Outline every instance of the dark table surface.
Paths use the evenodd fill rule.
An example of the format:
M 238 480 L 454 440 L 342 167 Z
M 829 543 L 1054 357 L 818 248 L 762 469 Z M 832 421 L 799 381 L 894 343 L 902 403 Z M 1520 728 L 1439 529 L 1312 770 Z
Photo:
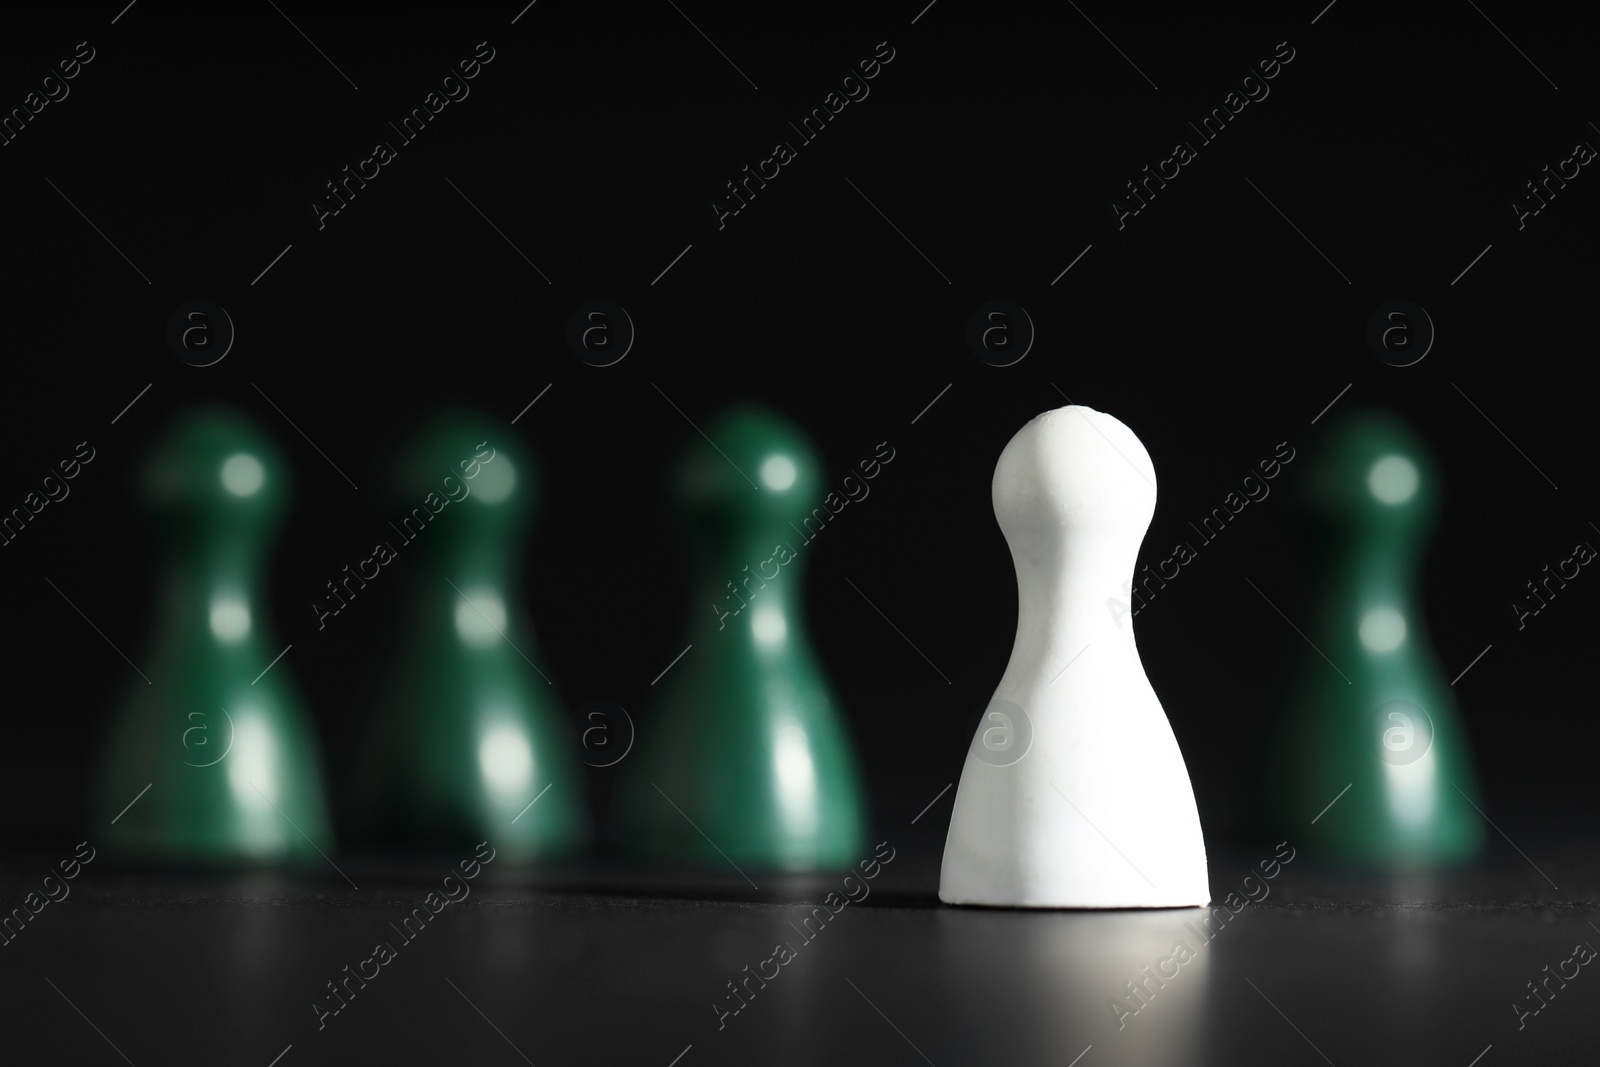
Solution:
M 643 871 L 585 866 L 533 873 L 489 866 L 409 942 L 397 926 L 450 873 L 451 856 L 402 864 L 340 856 L 343 873 L 177 874 L 121 869 L 104 859 L 83 867 L 63 902 L 46 905 L 0 951 L 6 1063 L 258 1064 L 457 1063 L 508 1064 L 1026 1064 L 1420 1064 L 1595 1063 L 1600 979 L 1570 959 L 1578 943 L 1600 944 L 1595 905 L 1600 873 L 1591 849 L 1540 849 L 1538 867 L 1509 852 L 1472 872 L 1386 879 L 1319 869 L 1304 855 L 1249 890 L 1262 898 L 1205 933 L 1200 909 L 1082 913 L 951 908 L 936 901 L 937 869 L 893 861 L 806 941 L 801 925 L 844 875 L 799 880 Z M 314 1003 L 334 1004 L 325 984 L 359 967 L 381 941 L 395 953 L 337 1014 L 319 1019 Z M 8 908 L 39 887 L 55 856 L 9 854 L 0 880 Z M 1218 900 L 1243 887 L 1258 858 L 1242 850 L 1212 856 L 1211 884 Z M 1110 1006 L 1168 955 L 1181 940 L 1194 958 L 1160 965 L 1168 977 L 1135 1015 Z M 740 1012 L 718 1019 L 746 966 L 773 974 Z M 1527 986 L 1562 968 L 1576 978 L 1549 981 L 1546 1007 L 1519 1020 L 1513 1004 L 1534 1005 Z M 787 965 L 765 964 L 779 941 L 795 949 Z

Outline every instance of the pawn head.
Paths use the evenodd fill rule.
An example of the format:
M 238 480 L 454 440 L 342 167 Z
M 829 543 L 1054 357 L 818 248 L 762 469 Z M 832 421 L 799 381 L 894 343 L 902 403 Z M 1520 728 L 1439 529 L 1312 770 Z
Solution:
M 711 444 L 699 439 L 690 444 L 678 467 L 674 484 L 678 499 L 696 529 L 712 543 L 725 544 L 749 540 L 770 541 L 803 524 L 819 508 L 818 522 L 829 519 L 845 505 L 837 503 L 851 486 L 844 485 L 834 509 L 828 511 L 820 458 L 805 434 L 791 420 L 768 409 L 747 403 L 725 411 L 704 427 Z
M 1352 413 L 1330 426 L 1305 475 L 1306 497 L 1312 513 L 1332 531 L 1350 537 L 1366 537 L 1379 540 L 1411 539 L 1423 532 L 1431 519 L 1437 496 L 1436 473 L 1430 454 L 1419 435 L 1398 416 L 1378 409 Z
M 281 517 L 289 494 L 286 466 L 274 443 L 253 423 L 237 411 L 218 407 L 194 409 L 180 416 L 153 449 L 142 471 L 141 492 L 148 505 L 175 530 L 252 541 L 270 531 Z
M 993 506 L 1003 533 L 1019 558 L 1040 562 L 1056 558 L 1066 538 L 1131 544 L 1135 553 L 1153 516 L 1156 498 L 1155 473 L 1150 457 L 1136 435 L 1118 419 L 1088 407 L 1072 405 L 1041 413 L 1015 434 L 1002 453 L 996 467 L 992 485 Z
M 445 539 L 503 536 L 518 528 L 532 510 L 538 478 L 529 452 L 522 447 L 519 436 L 501 421 L 474 412 L 453 411 L 434 419 L 416 436 L 402 454 L 393 479 L 394 501 L 403 517 L 415 515 L 420 523 L 438 515 L 441 527 L 455 532 Z

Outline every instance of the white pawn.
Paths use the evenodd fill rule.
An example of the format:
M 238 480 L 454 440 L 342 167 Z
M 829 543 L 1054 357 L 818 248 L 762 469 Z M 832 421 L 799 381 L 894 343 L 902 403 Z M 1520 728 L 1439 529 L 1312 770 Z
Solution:
M 997 463 L 991 491 L 996 517 L 1011 549 L 1018 580 L 1019 619 L 1012 655 L 965 760 L 943 855 L 939 896 L 945 903 L 1024 907 L 1095 908 L 1204 906 L 1210 900 L 1204 842 L 1190 779 L 1176 739 L 1139 659 L 1128 609 L 1137 554 L 1155 509 L 1154 465 L 1134 432 L 1112 416 L 1076 404 L 1039 414 L 1012 438 Z

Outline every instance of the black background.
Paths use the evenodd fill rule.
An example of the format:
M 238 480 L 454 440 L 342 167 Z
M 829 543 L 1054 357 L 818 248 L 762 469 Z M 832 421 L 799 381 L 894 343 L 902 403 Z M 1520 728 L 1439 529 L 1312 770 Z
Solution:
M 1520 232 L 1507 201 L 1592 128 L 1589 43 L 1563 18 L 1488 10 L 1530 62 L 1469 4 L 1409 11 L 1344 0 L 1310 24 L 1318 5 L 1166 9 L 936 5 L 812 5 L 756 12 L 742 5 L 604 7 L 543 0 L 530 8 L 404 5 L 363 12 L 245 4 L 227 12 L 165 4 L 59 6 L 16 19 L 0 45 L 4 107 L 84 39 L 97 56 L 0 156 L 5 209 L 5 392 L 0 500 L 9 510 L 84 439 L 99 458 L 0 555 L 7 600 L 5 734 L 0 746 L 0 834 L 12 842 L 63 843 L 83 825 L 97 738 L 133 671 L 45 581 L 50 578 L 135 663 L 143 655 L 153 549 L 128 487 L 140 456 L 176 412 L 201 399 L 235 403 L 275 435 L 294 465 L 294 507 L 270 563 L 274 627 L 316 717 L 331 778 L 347 769 L 387 665 L 381 622 L 404 593 L 404 581 L 378 582 L 322 633 L 307 604 L 394 511 L 383 489 L 395 452 L 433 411 L 461 403 L 500 417 L 538 453 L 546 477 L 523 589 L 546 666 L 569 708 L 602 697 L 647 718 L 651 681 L 680 649 L 689 605 L 684 547 L 661 483 L 675 455 L 706 445 L 663 393 L 701 426 L 731 401 L 758 398 L 802 424 L 824 452 L 830 483 L 887 439 L 898 458 L 811 550 L 807 615 L 861 751 L 876 822 L 902 825 L 958 776 L 971 722 L 999 679 L 1014 635 L 1015 578 L 988 500 L 993 462 L 1015 429 L 1068 396 L 1126 421 L 1154 457 L 1161 494 L 1142 561 L 1154 562 L 1279 442 L 1312 447 L 1324 407 L 1389 406 L 1421 429 L 1441 464 L 1444 504 L 1421 583 L 1430 634 L 1447 678 L 1492 646 L 1455 689 L 1476 750 L 1487 812 L 1519 843 L 1587 835 L 1597 812 L 1588 761 L 1593 591 L 1582 577 L 1519 633 L 1509 598 L 1594 531 L 1590 310 L 1596 197 L 1588 167 Z M 1137 620 L 1142 658 L 1185 752 L 1208 837 L 1248 834 L 1279 695 L 1275 672 L 1308 650 L 1244 579 L 1301 619 L 1314 574 L 1285 491 L 1243 513 Z M 707 203 L 882 40 L 896 50 L 869 88 L 722 230 Z M 1269 88 L 1121 231 L 1107 202 L 1284 40 L 1296 52 Z M 321 231 L 308 203 L 484 39 L 495 60 Z M 995 297 L 1022 304 L 1038 329 L 1032 352 L 1014 367 L 986 366 L 965 345 L 967 315 Z M 239 334 L 225 361 L 193 369 L 166 348 L 167 315 L 194 297 L 225 306 Z M 619 365 L 588 367 L 564 343 L 571 309 L 597 297 L 627 308 L 639 339 Z M 1427 308 L 1439 338 L 1419 365 L 1387 366 L 1362 339 L 1372 309 L 1400 297 Z M 936 863 L 949 796 L 901 844 Z M 848 586 L 848 576 L 938 665 L 936 672 Z M 359 490 L 263 400 L 269 395 Z M 618 768 L 589 777 L 602 806 Z

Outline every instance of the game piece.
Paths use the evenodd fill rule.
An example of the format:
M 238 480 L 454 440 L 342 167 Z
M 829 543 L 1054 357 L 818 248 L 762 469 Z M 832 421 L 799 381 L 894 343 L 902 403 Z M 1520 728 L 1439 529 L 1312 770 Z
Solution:
M 1425 543 L 1437 506 L 1438 478 L 1423 442 L 1396 415 L 1365 411 L 1330 424 L 1323 445 L 1300 476 L 1317 535 L 1318 587 L 1306 634 L 1315 647 L 1301 647 L 1299 680 L 1284 723 L 1293 736 L 1278 774 L 1287 782 L 1281 795 L 1316 855 L 1401 867 L 1445 864 L 1478 854 L 1484 835 L 1468 742 L 1447 680 L 1431 649 L 1416 595 Z
M 829 489 L 819 459 L 799 429 L 775 412 L 743 406 L 704 426 L 711 445 L 696 437 L 677 472 L 675 486 L 693 541 L 692 607 L 682 655 L 658 677 L 655 711 L 641 725 L 640 749 L 624 766 L 629 776 L 619 803 L 619 845 L 634 855 L 793 871 L 849 866 L 864 858 L 866 820 L 856 764 L 841 709 L 809 644 L 802 604 L 804 570 L 821 529 Z
M 385 696 L 371 727 L 358 804 L 368 825 L 386 842 L 460 849 L 488 840 L 504 863 L 564 856 L 582 847 L 589 835 L 583 781 L 576 767 L 576 743 L 521 605 L 518 581 L 525 532 L 539 486 L 535 465 L 516 432 L 499 420 L 459 412 L 434 421 L 400 460 L 389 528 L 346 591 L 360 597 L 361 582 L 404 582 L 393 674 L 377 687 Z M 572 521 L 583 520 L 575 501 Z
M 180 863 L 270 863 L 290 859 L 322 862 L 315 851 L 334 847 L 319 774 L 318 748 L 312 726 L 292 680 L 293 659 L 278 659 L 285 649 L 270 632 L 265 591 L 269 546 L 290 495 L 284 461 L 269 439 L 237 411 L 204 408 L 181 417 L 144 466 L 139 493 L 158 520 L 163 560 L 151 643 L 136 661 L 147 677 L 134 680 L 131 694 L 112 719 L 96 808 L 95 841 L 131 858 Z
M 1204 842 L 1188 771 L 1166 716 L 1144 672 L 1125 607 L 1139 549 L 1156 502 L 1155 468 L 1132 430 L 1110 415 L 1076 404 L 1039 414 L 1013 437 L 997 462 L 992 489 L 994 511 L 1011 550 L 1018 583 L 1018 623 L 1013 652 L 965 759 L 948 831 L 938 895 L 946 903 L 1025 907 L 1112 908 L 1204 905 L 1210 899 Z

